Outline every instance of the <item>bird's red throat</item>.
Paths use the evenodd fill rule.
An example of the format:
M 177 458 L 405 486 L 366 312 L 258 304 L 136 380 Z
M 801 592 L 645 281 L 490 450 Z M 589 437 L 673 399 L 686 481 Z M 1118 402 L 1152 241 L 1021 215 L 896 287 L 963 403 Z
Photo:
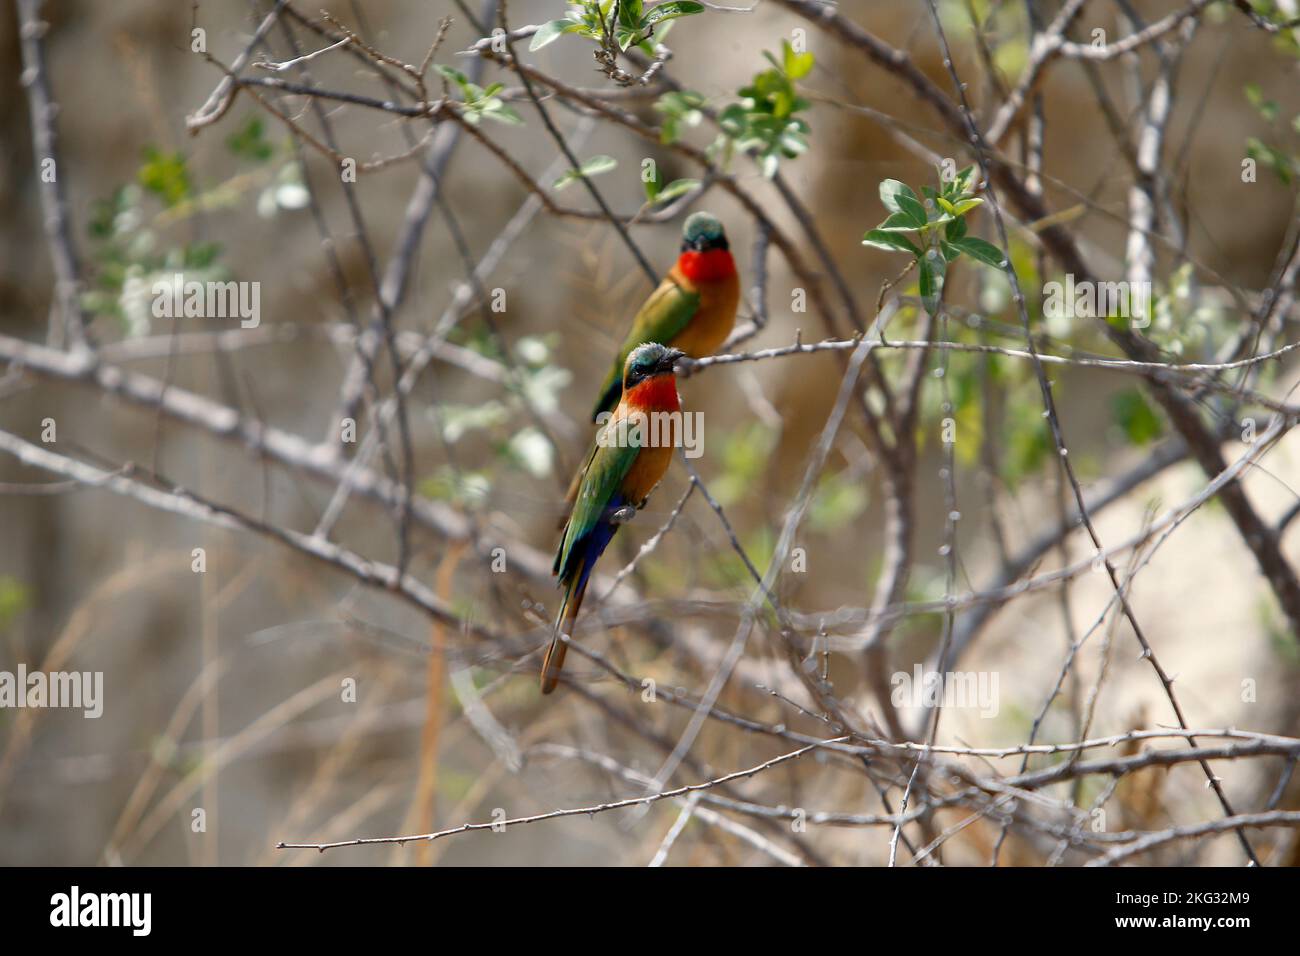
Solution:
M 696 283 L 717 281 L 731 277 L 736 271 L 733 257 L 728 249 L 710 249 L 705 251 L 688 250 L 681 252 L 678 261 L 678 266 L 682 274 L 690 281 Z
M 681 410 L 675 377 L 671 374 L 661 374 L 641 381 L 625 394 L 627 403 L 631 409 L 647 412 L 673 412 Z

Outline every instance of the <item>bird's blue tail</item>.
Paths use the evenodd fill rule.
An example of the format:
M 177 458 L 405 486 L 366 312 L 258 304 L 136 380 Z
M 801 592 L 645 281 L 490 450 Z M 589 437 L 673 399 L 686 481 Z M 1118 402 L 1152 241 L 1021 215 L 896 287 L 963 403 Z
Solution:
M 560 635 L 572 635 L 574 622 L 582 603 L 590 576 L 597 561 L 607 547 L 618 527 L 603 518 L 576 547 L 561 575 L 561 584 L 567 581 L 565 593 L 555 622 L 554 635 L 543 662 L 541 677 L 541 690 L 543 694 L 550 694 L 557 685 L 567 650 L 567 645 Z M 617 496 L 610 506 L 611 512 L 622 506 L 622 497 Z

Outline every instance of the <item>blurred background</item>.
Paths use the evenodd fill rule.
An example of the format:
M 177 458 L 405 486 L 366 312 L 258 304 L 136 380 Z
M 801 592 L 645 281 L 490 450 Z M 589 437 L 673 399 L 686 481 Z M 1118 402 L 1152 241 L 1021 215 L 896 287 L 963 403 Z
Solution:
M 423 337 L 452 309 L 461 363 L 435 358 L 407 403 L 419 494 L 486 535 L 521 544 L 499 576 L 473 548 L 415 527 L 410 571 L 463 614 L 509 637 L 487 645 L 262 536 L 205 526 L 99 489 L 0 495 L 0 666 L 104 672 L 105 716 L 0 709 L 0 862 L 7 864 L 643 864 L 655 856 L 681 807 L 582 816 L 411 846 L 278 851 L 274 844 L 412 833 L 619 799 L 645 790 L 591 756 L 652 777 L 688 726 L 690 709 L 650 706 L 583 656 L 568 663 L 587 693 L 536 694 L 537 655 L 559 598 L 545 579 L 564 488 L 585 447 L 590 400 L 649 284 L 608 222 L 527 210 L 528 190 L 483 144 L 463 134 L 451 153 L 393 322 Z M 190 134 L 185 125 L 223 76 L 191 43 L 196 25 L 215 59 L 232 64 L 271 5 L 222 0 L 191 3 L 46 3 L 48 75 L 59 110 L 63 181 L 94 336 L 115 364 L 210 398 L 313 444 L 330 442 L 353 349 L 349 320 L 368 321 L 374 297 L 367 243 L 381 271 L 396 253 L 421 165 L 411 158 L 359 176 L 353 186 L 365 243 L 332 163 L 242 92 L 220 120 Z M 1300 99 L 1294 39 L 1269 35 L 1216 4 L 1180 56 L 1164 150 L 1165 199 L 1182 227 L 1161 221 L 1155 272 L 1161 299 L 1151 337 L 1185 361 L 1212 361 L 1244 320 L 1231 295 L 1265 287 L 1294 230 Z M 809 148 L 779 165 L 866 315 L 905 260 L 859 242 L 884 216 L 879 181 L 934 184 L 936 172 L 904 139 L 949 156 L 953 139 L 902 83 L 782 4 L 759 1 L 749 13 L 709 10 L 676 23 L 666 74 L 715 108 L 729 104 L 800 29 L 817 65 L 800 82 Z M 1130 600 L 1193 725 L 1300 735 L 1297 640 L 1223 509 L 1212 502 L 1187 519 L 1138 577 Z M 94 387 L 12 368 L 0 377 L 0 428 L 35 443 L 54 418 L 59 453 L 114 469 L 129 461 L 263 521 L 309 533 L 328 509 L 336 484 Z M 762 571 L 841 383 L 843 356 L 821 354 L 709 368 L 681 384 L 684 405 L 705 412 L 705 455 L 694 464 Z M 956 354 L 946 364 L 957 419 L 958 591 L 988 588 L 1005 561 L 1055 525 L 1064 497 L 1031 368 L 1020 360 Z M 717 517 L 698 492 L 627 582 L 662 609 L 630 627 L 590 626 L 579 638 L 623 671 L 702 694 L 723 659 L 753 584 Z M 1139 62 L 1055 62 L 1042 82 L 1044 190 L 1100 276 L 1123 278 L 1131 170 L 1099 104 L 1099 88 L 1130 131 L 1158 62 L 1148 51 Z M 838 697 L 876 711 L 861 654 L 849 647 L 882 569 L 883 507 L 877 463 L 856 420 L 841 428 L 798 536 L 808 572 L 782 574 L 776 590 L 787 607 L 826 618 L 846 649 L 828 662 Z M 998 675 L 997 716 L 945 711 L 939 739 L 972 747 L 1024 743 L 1076 639 L 1094 625 L 1113 594 L 1104 574 L 1088 573 L 1000 608 L 961 653 L 960 669 Z M 0 30 L 0 335 L 43 344 L 56 306 L 14 5 L 5 4 Z M 704 207 L 725 221 L 747 293 L 755 281 L 755 220 L 718 186 L 680 207 L 646 204 L 640 163 L 654 158 L 665 183 L 702 176 L 682 154 L 550 99 L 550 114 L 578 155 L 618 160 L 593 181 L 616 213 L 642 216 L 629 230 L 655 270 L 668 270 L 686 213 Z M 1101 370 L 1052 368 L 1061 426 L 1087 493 L 1166 453 L 1170 428 L 1131 377 Z M 1069 741 L 1099 671 L 1092 736 L 1173 724 L 1168 702 L 1127 625 L 1107 621 L 1082 648 L 1037 738 Z M 984 124 L 1027 64 L 1023 5 L 943 0 L 940 9 L 973 105 Z M 449 0 L 341 0 L 328 11 L 388 56 L 419 65 L 446 15 L 454 20 L 434 62 L 467 71 L 478 30 Z M 917 441 L 915 555 L 908 600 L 935 601 L 946 593 L 939 379 L 926 376 Z M 243 336 L 223 319 L 158 320 L 129 282 L 174 274 L 260 283 L 261 327 Z M 1131 773 L 1110 799 L 1108 829 L 1155 829 L 1219 815 L 1198 767 Z M 567 209 L 595 209 L 581 184 L 552 188 L 567 167 L 511 71 L 487 62 L 479 85 L 499 81 L 522 124 L 484 120 L 479 128 Z M 870 782 L 810 757 L 773 770 L 738 792 L 768 805 L 883 814 Z M 820 725 L 755 684 L 803 699 L 774 638 L 760 628 L 718 702 L 731 712 L 820 734 Z M 1019 322 L 1003 276 L 967 261 L 950 272 L 947 299 L 958 333 L 1016 348 Z M 522 58 L 572 86 L 595 89 L 651 126 L 664 122 L 663 86 L 618 90 L 593 62 L 591 41 L 567 35 Z M 951 90 L 925 2 L 854 2 L 837 11 L 908 54 L 946 93 Z M 1159 469 L 1096 519 L 1102 541 L 1117 544 L 1205 486 L 1201 470 L 1185 461 Z M 736 816 L 806 863 L 882 864 L 888 828 L 812 826 L 792 837 L 787 824 Z M 340 152 L 364 162 L 405 153 L 426 128 L 359 105 L 324 102 Z M 755 765 L 794 745 L 707 721 L 672 786 Z M 767 252 L 767 323 L 743 350 L 829 336 L 823 317 L 795 309 L 799 281 L 774 247 Z M 1043 321 L 1037 287 L 1060 274 L 1013 219 L 1013 259 L 1051 349 L 1117 353 L 1085 323 Z M 774 856 L 718 821 L 715 807 L 677 838 L 670 864 L 770 864 Z M 354 493 L 331 535 L 365 557 L 395 563 L 399 544 L 391 511 Z M 1245 481 L 1257 510 L 1274 522 L 1297 501 L 1297 447 L 1287 437 Z M 601 566 L 612 576 L 668 518 L 689 486 L 680 461 Z M 1179 5 L 1088 3 L 1071 35 L 1115 40 Z M 939 645 L 943 616 L 909 614 L 888 638 L 890 670 L 909 673 Z M 1279 787 L 1282 758 L 1216 764 L 1236 802 L 1255 810 Z M 335 50 L 309 63 L 319 86 L 386 99 L 388 94 L 362 59 Z M 755 163 L 736 155 L 730 171 L 815 263 L 792 209 Z M 945 863 L 985 864 L 1000 830 L 985 820 L 946 844 Z M 1235 840 L 1225 835 L 1143 859 L 1172 863 L 1240 862 Z M 481 287 L 504 290 L 506 309 L 489 313 L 465 282 L 465 257 L 497 260 Z M 1074 536 L 1031 562 L 1041 573 L 1090 556 L 1086 538 Z M 1015 831 L 1001 862 L 1040 864 L 1052 849 Z M 511 2 L 511 27 L 559 18 L 563 5 Z M 912 338 L 919 326 L 914 275 L 889 337 Z M 262 89 L 308 129 L 319 130 L 307 99 Z M 1290 830 L 1260 837 L 1272 864 L 1297 858 Z M 704 149 L 718 131 L 686 110 L 679 137 Z M 1293 384 L 1286 359 L 1254 384 L 1280 398 Z M 0 483 L 51 480 L 0 455 Z M 293 56 L 278 26 L 253 61 Z M 1107 781 L 1093 776 L 1079 792 L 1052 791 L 1086 808 Z M 1275 808 L 1300 810 L 1300 782 L 1283 783 Z M 293 21 L 302 53 L 329 44 Z M 885 355 L 886 375 L 902 374 L 905 355 Z M 1246 157 L 1259 159 L 1256 181 L 1241 181 Z M 984 210 L 971 227 L 995 239 Z M 177 344 L 178 333 L 229 333 Z M 1295 528 L 1282 549 L 1300 561 Z

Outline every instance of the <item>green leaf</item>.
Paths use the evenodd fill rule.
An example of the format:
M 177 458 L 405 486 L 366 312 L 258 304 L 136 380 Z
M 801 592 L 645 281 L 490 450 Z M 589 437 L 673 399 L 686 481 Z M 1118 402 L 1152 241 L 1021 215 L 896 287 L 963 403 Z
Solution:
M 559 190 L 566 187 L 583 176 L 591 177 L 611 171 L 617 166 L 617 160 L 607 155 L 597 155 L 583 162 L 580 170 L 569 170 L 559 177 L 553 185 L 554 189 Z
M 260 115 L 249 116 L 248 121 L 234 133 L 227 138 L 226 143 L 232 153 L 257 162 L 263 162 L 271 158 L 275 148 L 265 139 L 263 119 Z
M 191 186 L 185 159 L 180 152 L 162 152 L 153 147 L 146 147 L 144 152 L 145 162 L 138 172 L 139 183 L 148 190 L 161 198 L 168 207 L 174 206 L 191 195 Z
M 705 99 L 701 94 L 687 90 L 667 92 L 660 96 L 655 105 L 655 109 L 666 114 L 685 115 L 693 111 L 698 111 L 700 107 L 704 105 Z
M 792 80 L 798 80 L 808 75 L 811 71 L 815 63 L 814 55 L 810 52 L 796 53 L 789 41 L 783 41 L 783 68 L 786 75 Z
M 880 185 L 880 196 L 883 204 L 893 212 L 902 214 L 914 225 L 921 227 L 927 225 L 927 216 L 924 206 L 914 192 L 906 185 L 896 180 L 886 179 Z
M 435 68 L 439 74 L 448 80 L 454 83 L 464 91 L 470 84 L 467 76 L 463 73 L 455 68 L 439 64 L 435 64 Z
M 926 198 L 923 204 L 923 210 L 926 215 L 928 224 L 932 226 L 945 224 L 953 220 L 954 216 L 944 205 L 944 200 L 937 196 Z
M 1002 251 L 996 246 L 984 240 L 974 237 L 967 236 L 950 240 L 955 247 L 974 258 L 991 266 L 1002 268 L 1006 258 Z
M 929 262 L 931 270 L 935 277 L 937 286 L 941 286 L 946 276 L 947 261 L 940 250 L 932 248 L 925 251 L 923 258 Z
M 630 30 L 636 30 L 640 22 L 643 10 L 642 0 L 620 0 L 618 7 L 618 15 L 619 23 Z
M 918 226 L 925 226 L 929 221 L 925 207 L 913 194 L 899 194 L 896 198 L 903 214 Z
M 932 315 L 937 311 L 939 294 L 939 286 L 929 258 L 923 255 L 918 261 L 919 279 L 919 289 L 923 304 L 927 311 Z
M 876 228 L 891 232 L 918 232 L 922 227 L 914 223 L 912 219 L 907 214 L 900 212 L 889 216 Z
M 1131 444 L 1137 446 L 1145 445 L 1160 437 L 1163 431 L 1163 422 L 1137 389 L 1128 389 L 1113 396 L 1111 400 L 1111 411 L 1117 425 L 1121 428 Z
M 896 198 L 899 193 L 905 191 L 911 193 L 910 188 L 898 180 L 886 179 L 879 185 L 879 193 L 881 201 L 885 208 L 894 213 L 901 213 L 901 208 Z
M 480 106 L 479 111 L 483 116 L 508 125 L 524 125 L 524 119 L 510 106 L 498 99 L 493 98 Z
M 904 236 L 897 232 L 891 232 L 880 229 L 874 229 L 867 232 L 863 237 L 862 244 L 887 251 L 899 251 L 908 252 L 917 257 L 922 256 L 919 248 Z
M 1246 85 L 1245 92 L 1248 100 L 1268 123 L 1272 123 L 1277 119 L 1279 108 L 1277 102 L 1265 98 L 1259 85 L 1254 82 Z
M 654 201 L 658 204 L 666 203 L 678 198 L 700 185 L 700 181 L 695 179 L 684 179 L 674 180 L 660 191 Z
M 643 180 L 643 185 L 647 201 L 652 203 L 659 194 L 664 184 L 662 174 L 657 164 L 654 164 L 654 174 L 652 178 Z
M 703 119 L 701 108 L 706 101 L 700 94 L 689 91 L 664 93 L 655 103 L 655 109 L 664 115 L 664 120 L 661 128 L 660 137 L 662 143 L 671 143 L 677 140 L 683 125 L 693 127 L 698 125 Z
M 693 0 L 672 0 L 668 2 L 659 4 L 653 8 L 640 19 L 640 28 L 645 31 L 657 24 L 681 17 L 702 13 L 705 9 L 704 5 Z
M 1284 152 L 1254 137 L 1248 137 L 1247 144 L 1247 155 L 1268 167 L 1286 184 L 1289 186 L 1296 171 L 1294 161 Z
M 751 83 L 739 90 L 740 100 L 723 108 L 718 121 L 723 135 L 710 147 L 711 155 L 728 157 L 738 150 L 754 159 L 765 177 L 774 176 L 782 157 L 794 159 L 807 150 L 808 124 L 794 115 L 810 107 L 809 102 L 797 95 L 793 79 L 786 71 L 787 64 L 798 75 L 810 68 L 811 62 L 785 45 L 783 63 L 766 50 L 762 55 L 773 67 L 755 75 Z
M 970 191 L 975 172 L 975 166 L 972 164 L 957 172 L 952 180 L 943 182 L 943 194 L 948 198 L 962 195 Z
M 919 288 L 924 308 L 932 315 L 937 314 L 942 288 L 946 273 L 946 260 L 937 250 L 929 249 L 918 259 L 919 279 Z
M 533 36 L 529 45 L 529 51 L 536 51 L 552 43 L 565 33 L 579 26 L 566 19 L 558 19 L 545 22 Z
M 945 228 L 945 239 L 951 242 L 965 236 L 967 232 L 967 223 L 965 219 L 960 217 L 948 223 Z

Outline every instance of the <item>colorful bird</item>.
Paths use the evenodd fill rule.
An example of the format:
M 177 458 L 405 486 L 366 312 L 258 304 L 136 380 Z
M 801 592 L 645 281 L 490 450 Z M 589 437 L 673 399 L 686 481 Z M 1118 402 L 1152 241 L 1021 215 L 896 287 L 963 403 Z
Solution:
M 593 422 L 603 412 L 612 410 L 618 403 L 626 361 L 630 353 L 641 343 L 652 342 L 681 350 L 687 356 L 701 358 L 712 354 L 731 333 L 740 299 L 739 279 L 723 226 L 714 215 L 697 211 L 685 220 L 680 256 L 667 276 L 641 308 L 599 392 L 599 399 L 592 413 Z
M 553 569 L 564 592 L 551 643 L 542 664 L 541 693 L 550 693 L 557 684 L 568 646 L 560 637 L 571 634 L 593 568 L 621 524 L 631 519 L 663 477 L 673 454 L 673 439 L 681 408 L 675 380 L 675 364 L 685 353 L 658 343 L 643 343 L 629 353 L 620 383 L 621 398 L 595 444 L 581 475 L 580 489 L 562 535 Z M 665 421 L 669 423 L 668 429 L 653 427 Z
M 698 358 L 710 355 L 727 339 L 733 328 L 740 297 L 739 279 L 724 228 L 719 220 L 710 213 L 701 211 L 690 215 L 683 225 L 681 252 L 673 268 L 641 308 L 599 392 L 600 397 L 592 413 L 592 422 L 598 422 L 601 414 L 615 408 L 619 401 L 626 362 L 633 349 L 643 343 L 654 342 L 678 349 L 688 356 Z M 570 483 L 559 525 L 563 527 L 577 494 L 583 471 L 578 471 Z

